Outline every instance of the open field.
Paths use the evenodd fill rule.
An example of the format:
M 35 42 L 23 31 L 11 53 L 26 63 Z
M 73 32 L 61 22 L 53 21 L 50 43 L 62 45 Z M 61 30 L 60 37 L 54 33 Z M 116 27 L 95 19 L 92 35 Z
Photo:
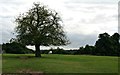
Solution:
M 36 58 L 35 59 L 34 54 L 24 54 L 26 55 L 22 54 L 3 54 L 3 59 L 2 63 L 3 65 L 2 70 L 3 68 L 3 73 L 21 73 L 32 72 L 49 73 L 117 73 L 118 71 L 118 57 L 101 56 L 96 56 L 80 55 L 62 55 L 52 54 L 48 54 L 42 55 L 42 58 Z

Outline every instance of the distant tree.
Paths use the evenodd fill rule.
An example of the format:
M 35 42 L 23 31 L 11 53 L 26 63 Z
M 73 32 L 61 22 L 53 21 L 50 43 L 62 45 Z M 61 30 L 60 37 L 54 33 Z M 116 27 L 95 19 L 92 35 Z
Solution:
M 85 54 L 89 54 L 90 53 L 90 49 L 88 44 L 87 44 L 84 49 Z
M 65 54 L 65 53 L 64 49 L 57 47 L 57 49 L 53 49 L 52 52 L 53 50 L 53 54 Z
M 85 52 L 84 51 L 84 47 L 83 46 L 78 49 L 80 53 L 80 54 L 84 54 Z
M 26 13 L 19 16 L 16 19 L 17 27 L 16 25 L 17 38 L 14 40 L 16 41 L 23 44 L 28 45 L 35 45 L 35 50 L 36 48 L 35 55 L 37 57 L 41 57 L 40 46 L 48 46 L 52 45 L 56 46 L 65 45 L 69 44 L 69 42 L 66 37 L 65 34 L 64 30 L 63 32 L 63 27 L 60 25 L 62 25 L 62 21 L 60 17 L 57 12 L 53 11 L 50 9 L 46 8 L 46 6 L 42 5 L 39 3 L 34 3 L 34 6 Z
M 95 46 L 89 46 L 88 43 L 85 47 L 81 47 L 77 50 L 79 50 L 79 54 L 84 54 L 93 55 L 97 54 L 95 52 Z
M 95 44 L 97 52 L 96 50 L 96 53 L 98 55 L 108 55 L 110 52 L 109 53 L 111 44 L 110 35 L 107 33 L 102 33 L 104 34 L 99 34 L 99 38 L 97 42 L 96 40 L 96 44 Z
M 95 45 L 96 49 L 95 51 L 97 55 L 111 55 L 109 56 L 113 55 L 117 55 L 115 56 L 119 55 L 120 42 L 119 44 L 120 35 L 118 33 L 114 33 L 111 37 L 108 33 L 102 33 L 104 34 L 99 34 L 99 39 L 97 40 Z
M 0 43 L 0 53 L 2 53 L 2 45 Z
M 112 52 L 113 54 L 118 56 L 119 55 L 120 57 L 120 45 L 119 41 L 120 39 L 120 35 L 118 33 L 114 33 L 111 37 L 112 43 L 112 48 L 113 48 Z

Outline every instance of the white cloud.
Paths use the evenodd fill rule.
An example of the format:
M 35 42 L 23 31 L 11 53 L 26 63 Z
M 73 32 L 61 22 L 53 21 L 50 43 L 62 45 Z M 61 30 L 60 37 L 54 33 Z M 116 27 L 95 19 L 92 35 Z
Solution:
M 113 32 L 111 33 L 115 32 L 115 30 L 115 28 L 117 33 L 117 16 L 114 15 L 117 15 L 117 4 L 111 4 L 113 5 L 109 4 L 105 5 L 106 4 L 84 4 L 70 5 L 70 4 L 68 5 L 72 8 L 67 7 L 68 9 L 69 10 L 65 13 L 63 14 L 67 16 L 64 16 L 64 20 L 66 21 L 65 23 L 67 32 L 74 33 L 93 34 L 91 33 L 97 32 L 95 33 L 100 33 L 106 30 L 106 32 L 110 33 Z M 114 31 L 110 31 L 113 30 L 114 30 Z M 103 29 L 104 28 L 106 29 Z

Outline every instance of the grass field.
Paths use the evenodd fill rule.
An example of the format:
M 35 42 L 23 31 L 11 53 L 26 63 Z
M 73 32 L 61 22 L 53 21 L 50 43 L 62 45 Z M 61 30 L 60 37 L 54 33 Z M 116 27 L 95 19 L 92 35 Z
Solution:
M 48 54 L 42 55 L 42 58 L 36 58 L 35 59 L 34 54 L 25 54 L 27 55 L 21 54 L 3 54 L 3 59 L 2 63 L 3 65 L 2 67 L 3 73 L 21 73 L 32 72 L 49 73 L 117 73 L 118 71 L 118 57 L 99 56 L 95 56 L 81 55 L 62 55 L 52 54 Z

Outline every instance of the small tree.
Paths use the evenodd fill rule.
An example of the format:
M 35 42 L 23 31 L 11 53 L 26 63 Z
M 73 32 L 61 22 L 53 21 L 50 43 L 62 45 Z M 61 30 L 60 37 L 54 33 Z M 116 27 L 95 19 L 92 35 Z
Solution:
M 51 10 L 46 8 L 46 6 L 42 5 L 39 3 L 34 3 L 34 6 L 26 13 L 19 16 L 17 17 L 15 22 L 17 23 L 16 29 L 15 27 L 17 33 L 16 40 L 17 42 L 27 45 L 35 45 L 35 50 L 36 48 L 35 55 L 37 57 L 41 57 L 40 48 L 40 46 L 48 46 L 52 45 L 56 46 L 65 45 L 69 44 L 69 41 L 67 39 L 63 30 L 63 29 L 62 25 L 61 27 L 62 21 L 60 17 L 57 12 Z

